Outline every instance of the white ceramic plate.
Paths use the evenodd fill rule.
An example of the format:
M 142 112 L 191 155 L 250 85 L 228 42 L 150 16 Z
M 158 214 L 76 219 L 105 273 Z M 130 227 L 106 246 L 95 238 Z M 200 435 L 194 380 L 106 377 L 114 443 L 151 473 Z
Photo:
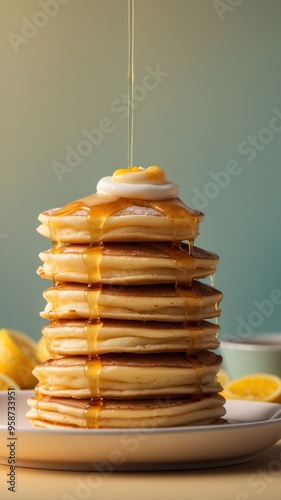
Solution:
M 7 445 L 14 442 L 17 466 L 48 469 L 100 471 L 185 469 L 222 466 L 245 462 L 254 458 L 257 454 L 275 444 L 281 437 L 281 404 L 265 403 L 236 400 L 228 400 L 226 404 L 228 425 L 181 427 L 172 428 L 129 430 L 118 429 L 70 430 L 33 428 L 25 415 L 28 408 L 26 400 L 34 392 L 30 391 L 18 391 L 16 395 L 16 431 L 13 439 L 9 434 L 7 426 L 7 393 L 0 393 L 0 463 L 6 464 L 13 455 L 12 447 Z

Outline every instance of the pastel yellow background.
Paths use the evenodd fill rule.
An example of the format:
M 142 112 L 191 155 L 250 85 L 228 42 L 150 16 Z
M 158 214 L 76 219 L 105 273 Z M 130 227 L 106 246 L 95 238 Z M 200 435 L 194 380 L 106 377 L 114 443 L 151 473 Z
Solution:
M 208 0 L 135 0 L 135 81 L 137 88 L 135 105 L 134 164 L 146 166 L 154 164 L 162 166 L 170 179 L 180 185 L 182 199 L 189 205 L 203 210 L 205 217 L 197 245 L 220 254 L 221 260 L 215 284 L 224 294 L 221 319 L 222 333 L 247 335 L 254 331 L 281 331 L 280 196 L 281 188 L 281 72 L 280 57 L 281 35 L 281 0 L 231 0 L 219 2 Z M 36 276 L 39 251 L 49 248 L 50 242 L 37 234 L 37 216 L 42 211 L 91 193 L 101 177 L 127 165 L 127 129 L 126 110 L 128 45 L 127 0 L 1 0 L 1 125 L 0 244 L 1 280 L 0 293 L 0 326 L 20 329 L 37 339 L 44 322 L 38 315 L 45 305 L 41 292 L 52 284 Z M 85 132 L 92 131 L 97 145 L 87 146 Z

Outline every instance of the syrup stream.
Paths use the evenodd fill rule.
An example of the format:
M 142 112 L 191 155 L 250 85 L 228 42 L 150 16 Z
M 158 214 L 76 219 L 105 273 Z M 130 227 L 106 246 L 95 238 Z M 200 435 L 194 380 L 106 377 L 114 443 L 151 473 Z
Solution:
M 134 0 L 128 0 L 128 19 L 129 45 L 128 43 L 129 49 L 128 72 L 128 167 L 129 169 L 133 167 L 133 107 L 134 85 Z

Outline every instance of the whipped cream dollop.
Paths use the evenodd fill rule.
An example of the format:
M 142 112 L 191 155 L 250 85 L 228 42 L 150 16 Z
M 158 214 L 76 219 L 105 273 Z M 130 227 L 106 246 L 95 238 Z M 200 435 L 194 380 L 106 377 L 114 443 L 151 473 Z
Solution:
M 151 166 L 146 169 L 142 167 L 135 167 L 128 169 L 120 169 L 115 171 L 113 175 L 102 178 L 97 185 L 97 194 L 113 195 L 125 198 L 135 198 L 145 200 L 162 200 L 174 198 L 177 198 L 179 194 L 179 186 L 167 180 L 165 172 L 159 166 Z

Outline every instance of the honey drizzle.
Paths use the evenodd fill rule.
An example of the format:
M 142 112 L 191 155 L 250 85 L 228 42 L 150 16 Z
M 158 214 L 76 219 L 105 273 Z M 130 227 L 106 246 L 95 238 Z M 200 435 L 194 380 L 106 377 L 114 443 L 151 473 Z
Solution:
M 189 320 L 187 311 L 189 307 L 189 299 L 184 292 L 187 288 L 193 292 L 193 294 L 196 298 L 196 302 L 199 303 L 199 315 L 198 320 L 196 323 L 197 327 L 197 331 L 190 334 L 191 335 L 190 340 L 188 344 L 186 355 L 188 358 L 188 355 L 196 350 L 200 351 L 202 348 L 204 333 L 204 331 L 200 325 L 202 319 L 203 297 L 199 292 L 192 289 L 192 284 L 184 289 L 176 285 L 176 291 L 177 295 L 183 299 L 185 306 L 185 318 L 183 322 L 183 326 L 188 327 L 188 322 Z M 198 367 L 193 363 L 196 369 L 196 380 L 197 380 L 198 371 Z M 196 340 L 200 339 L 200 345 L 198 348 Z M 200 381 L 197 381 L 195 385 L 198 385 Z
M 203 363 L 200 362 L 196 356 L 192 357 L 192 356 L 187 359 L 191 362 L 193 368 L 195 371 L 195 389 L 191 399 L 194 399 L 201 398 L 203 395 L 202 381 L 205 369 Z
M 81 253 L 83 261 L 87 270 L 87 274 L 89 283 L 95 283 L 101 281 L 100 270 L 100 263 L 102 258 L 103 246 L 102 244 L 96 243 L 98 244 L 84 245 L 85 247 Z M 53 257 L 56 255 L 64 254 L 69 244 L 64 245 L 58 246 L 53 245 L 52 251 L 47 253 L 48 264 L 50 265 L 52 274 L 52 279 L 55 285 L 59 283 L 57 277 L 60 272 L 60 259 Z
M 188 311 L 190 307 L 190 293 L 188 297 L 185 293 L 187 289 L 191 291 L 196 303 L 197 303 L 197 309 L 199 309 L 198 319 L 199 320 L 195 322 L 199 324 L 202 318 L 202 316 L 203 298 L 201 294 L 190 286 L 190 287 L 183 288 L 185 287 L 176 287 L 176 291 L 177 295 L 181 297 L 184 303 L 185 307 L 185 312 L 184 310 L 185 315 L 184 324 L 188 324 L 189 316 Z
M 93 303 L 89 299 L 89 295 L 85 291 L 85 296 L 88 302 L 89 308 L 89 321 L 84 326 L 83 331 L 87 344 L 87 350 L 88 358 L 84 367 L 84 374 L 88 381 L 91 398 L 90 402 L 86 404 L 83 413 L 87 428 L 99 428 L 98 424 L 100 412 L 103 405 L 103 399 L 100 394 L 100 376 L 102 369 L 102 363 L 100 357 L 97 352 L 98 350 L 97 343 L 99 331 L 103 325 L 99 318 L 98 301 L 98 296 L 95 302 L 94 314 L 96 317 L 92 318 L 93 313 L 91 305 Z M 95 288 L 100 293 L 101 289 L 101 285 L 95 284 Z M 92 289 L 94 285 L 88 285 L 88 288 Z
M 57 216 L 60 220 L 61 217 L 73 214 L 75 211 L 80 209 L 81 207 L 80 200 L 79 200 L 72 202 L 61 208 L 54 211 L 54 212 L 48 219 L 49 236 L 52 241 L 52 249 L 54 249 L 61 246 L 61 244 L 58 235 L 59 225 L 57 225 Z
M 220 316 L 219 312 L 220 308 L 219 310 L 219 305 L 217 301 L 215 304 L 215 309 L 218 313 L 218 315 L 214 318 L 215 322 L 216 325 L 219 326 L 219 322 Z
M 97 428 L 100 411 L 103 405 L 103 399 L 100 394 L 100 376 L 102 369 L 102 363 L 99 355 L 95 355 L 94 357 L 88 356 L 88 359 L 85 364 L 84 370 L 84 374 L 87 379 L 91 397 L 90 402 L 86 404 L 85 409 L 84 407 L 83 415 L 86 421 L 86 428 Z
M 57 277 L 56 277 L 59 272 L 59 268 L 60 268 L 59 262 L 56 262 L 56 259 L 53 259 L 53 255 L 59 254 L 61 253 L 60 248 L 62 247 L 57 247 L 55 243 L 56 242 L 52 242 L 52 253 L 48 253 L 48 257 L 47 258 L 50 265 L 51 266 L 52 278 L 54 284 L 55 286 L 58 282 Z
M 129 37 L 128 44 L 129 51 L 128 52 L 128 167 L 129 169 L 133 167 L 133 109 L 134 87 L 134 0 L 128 0 L 128 33 Z
M 99 333 L 103 325 L 103 322 L 98 318 L 99 319 L 94 319 L 90 320 L 84 325 L 83 329 L 84 337 L 86 341 L 87 345 L 87 352 L 88 356 L 97 355 L 98 353 L 98 339 Z
M 58 320 L 59 318 L 59 314 L 60 296 L 57 292 L 58 289 L 62 289 L 64 284 L 60 283 L 55 283 L 54 281 L 54 288 L 48 290 L 52 290 L 51 296 L 49 296 L 45 299 L 51 304 L 51 309 L 48 314 L 49 314 L 49 317 L 53 320 Z
M 89 314 L 89 321 L 94 320 L 92 319 L 96 320 L 100 318 L 99 297 L 100 294 L 102 290 L 102 285 L 99 283 L 94 283 L 92 284 L 88 284 L 87 288 L 84 292 L 85 298 L 88 304 Z M 96 292 L 93 297 L 93 292 Z M 93 299 L 94 296 L 94 301 Z
M 172 243 L 175 244 L 179 244 L 182 242 L 182 238 L 179 236 L 185 226 L 189 226 L 191 230 L 189 238 L 189 253 L 192 254 L 194 240 L 198 234 L 199 224 L 200 220 L 199 213 L 194 210 L 183 205 L 179 198 L 150 202 L 149 207 L 150 205 L 153 209 L 165 214 L 170 220 L 173 226 L 173 231 L 174 231 Z
M 187 356 L 192 355 L 196 351 L 200 352 L 202 350 L 204 335 L 204 331 L 202 327 L 201 327 L 199 323 L 198 325 L 192 325 L 193 327 L 189 334 L 190 336 L 189 340 L 187 344 L 187 350 L 186 354 Z M 183 326 L 186 326 L 184 322 Z
M 49 355 L 50 353 L 50 358 L 55 359 L 58 357 L 58 354 L 53 350 L 52 345 L 52 340 L 44 335 L 44 332 L 43 334 L 45 338 L 47 352 L 48 351 Z M 56 323 L 53 321 L 51 321 L 51 323 Z M 42 330 L 43 333 L 44 329 L 44 327 Z
M 160 243 L 154 242 L 150 245 L 161 251 L 163 255 L 168 257 L 173 260 L 175 266 L 176 272 L 176 286 L 179 286 L 181 284 L 185 286 L 191 285 L 193 277 L 193 272 L 196 268 L 196 261 L 194 257 L 190 255 L 189 250 L 188 252 L 183 248 L 182 244 L 171 244 L 170 248 L 168 245 L 164 247 Z
M 83 262 L 85 263 L 87 270 L 88 278 L 88 282 L 92 284 L 101 282 L 100 264 L 102 257 L 103 247 L 100 243 L 96 245 L 92 245 L 88 246 L 83 250 L 82 255 Z M 94 258 L 95 261 L 91 260 Z M 94 256 L 92 255 L 94 251 Z M 94 265 L 93 264 L 94 261 Z
M 192 355 L 196 347 L 196 338 L 197 340 L 196 332 L 193 330 L 191 330 L 189 340 L 187 344 L 186 356 Z M 183 323 L 183 327 L 186 327 L 186 325 L 184 321 Z
M 103 398 L 91 398 L 90 402 L 87 402 L 83 411 L 83 416 L 86 422 L 86 428 L 97 428 L 99 427 L 98 423 L 101 409 L 102 409 L 103 405 Z
M 102 368 L 102 363 L 99 355 L 94 355 L 96 356 L 88 356 L 88 359 L 85 364 L 84 373 L 88 380 L 89 387 L 90 391 L 90 396 L 96 398 L 100 398 L 100 376 Z

